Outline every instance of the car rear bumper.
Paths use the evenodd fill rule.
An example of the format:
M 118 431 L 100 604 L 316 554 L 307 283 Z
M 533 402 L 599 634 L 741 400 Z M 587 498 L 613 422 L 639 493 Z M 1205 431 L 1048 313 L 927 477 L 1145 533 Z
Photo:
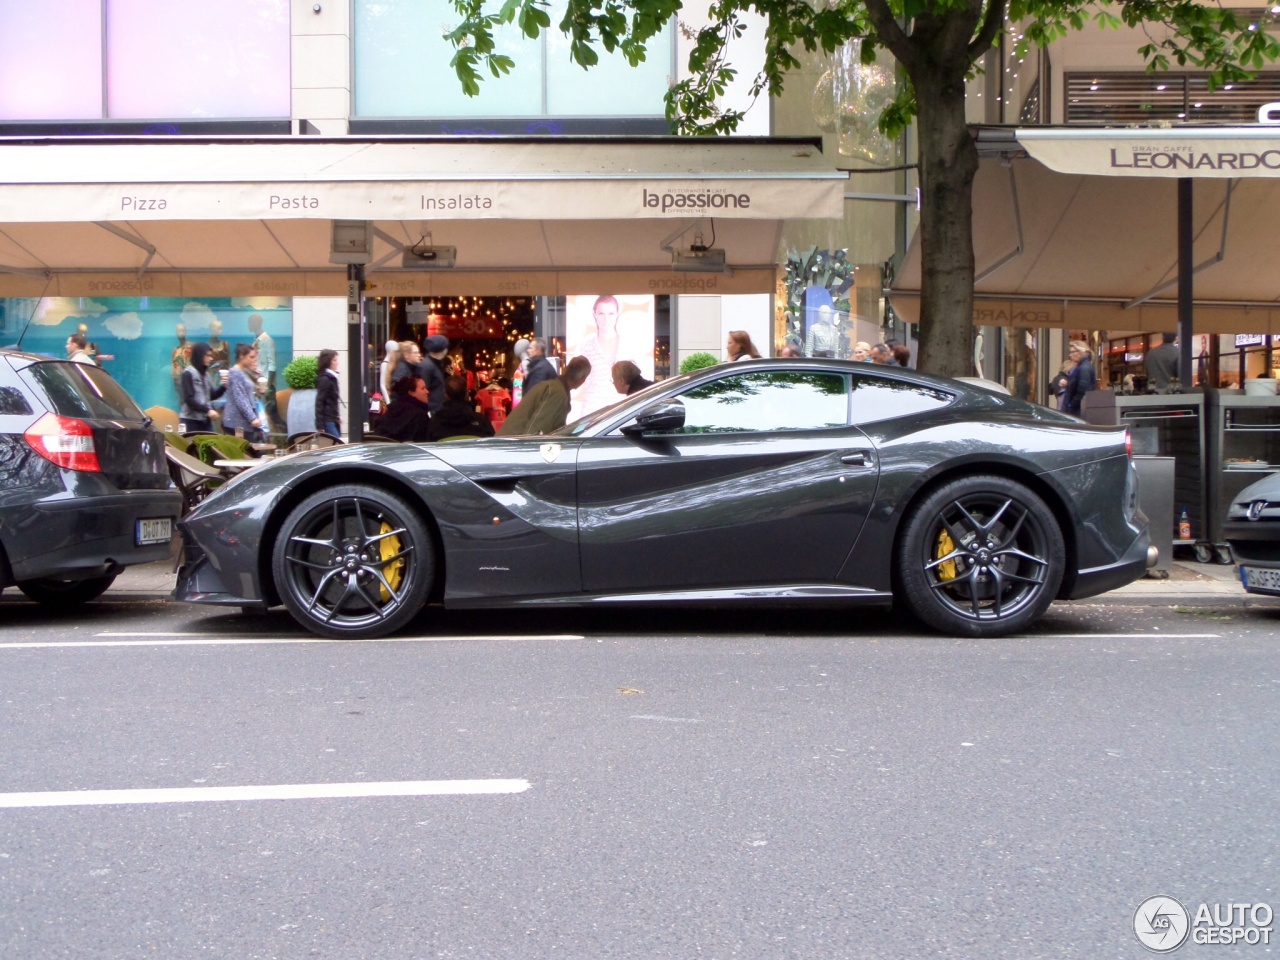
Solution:
M 1066 599 L 1077 600 L 1095 596 L 1126 585 L 1142 577 L 1148 568 L 1148 550 L 1151 544 L 1149 532 L 1144 529 L 1118 561 L 1102 566 L 1080 570 Z
M 12 510 L 0 520 L 14 582 L 45 577 L 79 579 L 108 573 L 128 566 L 165 559 L 171 553 L 171 540 L 147 545 L 136 544 L 138 520 L 168 518 L 174 531 L 181 512 L 181 494 L 172 490 L 127 491 L 115 495 L 41 500 Z

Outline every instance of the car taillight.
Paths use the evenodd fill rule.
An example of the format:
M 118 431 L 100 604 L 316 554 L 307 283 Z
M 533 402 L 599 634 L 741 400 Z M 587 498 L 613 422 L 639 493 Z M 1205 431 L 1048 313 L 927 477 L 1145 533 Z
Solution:
M 1126 428 L 1125 435 L 1125 447 L 1127 456 L 1131 461 L 1133 457 L 1132 440 L 1132 436 L 1130 430 Z
M 47 413 L 24 433 L 24 438 L 38 454 L 60 467 L 85 472 L 102 472 L 90 426 L 80 420 Z

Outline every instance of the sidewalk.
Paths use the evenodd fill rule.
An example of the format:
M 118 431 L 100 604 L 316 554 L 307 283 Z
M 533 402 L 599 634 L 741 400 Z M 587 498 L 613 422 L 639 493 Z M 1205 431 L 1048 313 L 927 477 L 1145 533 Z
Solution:
M 1130 606 L 1236 606 L 1255 605 L 1280 607 L 1280 600 L 1247 594 L 1242 587 L 1235 565 L 1205 564 L 1174 559 L 1168 579 L 1143 578 L 1123 588 L 1090 599 L 1068 602 L 1084 604 L 1120 604 Z M 174 585 L 175 577 L 173 559 L 127 568 L 117 579 L 107 595 L 114 599 L 158 599 L 167 597 Z

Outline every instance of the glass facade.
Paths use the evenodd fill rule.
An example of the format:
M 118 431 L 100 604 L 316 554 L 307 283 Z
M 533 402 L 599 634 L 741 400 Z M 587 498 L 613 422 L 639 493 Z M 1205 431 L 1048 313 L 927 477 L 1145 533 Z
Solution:
M 509 74 L 496 78 L 486 74 L 478 97 L 466 97 L 450 63 L 455 50 L 444 37 L 461 19 L 451 4 L 443 0 L 354 0 L 354 64 L 355 116 L 367 118 L 592 117 L 663 117 L 663 98 L 675 69 L 672 25 L 649 42 L 646 61 L 632 69 L 620 53 L 608 54 L 598 47 L 600 62 L 587 72 L 569 59 L 569 41 L 555 27 L 564 14 L 563 0 L 554 0 L 547 7 L 553 26 L 534 41 L 526 37 L 513 24 L 495 30 L 496 52 L 511 57 L 516 65 Z
M 290 116 L 290 9 L 287 0 L 225 0 L 201 6 L 164 0 L 42 0 L 41 4 L 4 0 L 0 4 L 0 121 L 270 118 Z
M 192 300 L 173 298 L 63 298 L 25 299 L 0 299 L 0 325 L 4 346 L 58 358 L 66 357 L 66 338 L 76 332 L 84 332 L 100 365 L 120 383 L 143 409 L 155 406 L 178 410 L 178 393 L 174 382 L 189 356 L 190 346 L 201 339 L 215 344 L 215 353 L 228 360 L 234 357 L 235 344 L 255 341 L 247 323 L 253 314 L 263 318 L 263 330 L 275 340 L 277 360 L 277 385 L 284 387 L 278 372 L 292 359 L 293 311 L 288 298 L 235 298 Z
M 785 269 L 775 320 L 773 354 L 788 344 L 808 354 L 847 356 L 858 341 L 873 343 L 892 336 L 907 342 L 909 334 L 896 325 L 883 297 L 886 264 L 903 250 L 917 218 L 913 207 L 892 198 L 906 196 L 915 185 L 901 167 L 909 161 L 905 140 L 885 137 L 877 128 L 878 115 L 897 92 L 892 60 L 884 56 L 875 64 L 862 64 L 859 43 L 854 40 L 828 58 L 796 51 L 803 65 L 787 77 L 785 92 L 773 103 L 775 135 L 811 137 L 816 130 L 822 133 L 824 155 L 839 168 L 851 170 L 848 191 L 880 198 L 846 200 L 842 221 L 789 221 L 784 229 L 779 258 Z M 833 337 L 827 337 L 823 307 L 833 311 L 837 329 Z

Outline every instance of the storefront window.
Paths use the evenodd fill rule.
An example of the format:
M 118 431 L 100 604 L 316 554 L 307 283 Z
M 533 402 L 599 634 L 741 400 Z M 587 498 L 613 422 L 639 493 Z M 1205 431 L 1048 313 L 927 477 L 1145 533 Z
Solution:
M 0 3 L 0 120 L 17 121 L 118 119 L 213 119 L 282 118 L 290 115 L 290 17 L 288 0 L 225 0 L 200 6 L 161 0 L 44 0 L 40 3 Z
M 214 343 L 219 364 L 230 364 L 237 343 L 255 341 L 248 322 L 254 314 L 262 318 L 262 329 L 275 341 L 277 372 L 292 359 L 293 321 L 291 301 L 278 298 L 239 298 L 195 300 L 176 298 L 49 298 L 41 299 L 0 299 L 0 325 L 4 332 L 4 343 L 37 354 L 64 359 L 68 335 L 83 331 L 100 366 L 121 384 L 143 410 L 156 405 L 177 411 L 179 404 L 175 381 L 188 361 L 191 345 L 202 340 Z
M 646 61 L 632 69 L 621 54 L 597 48 L 601 61 L 587 73 L 569 59 L 568 40 L 555 28 L 564 14 L 564 0 L 552 1 L 547 10 L 553 26 L 536 40 L 527 39 L 514 25 L 497 28 L 494 33 L 498 53 L 511 57 L 516 65 L 508 75 L 496 78 L 485 73 L 478 98 L 466 96 L 450 63 L 455 51 L 445 36 L 461 19 L 450 5 L 409 0 L 355 0 L 354 59 L 355 114 L 359 117 L 527 117 L 560 116 L 652 117 L 665 115 L 664 96 L 675 70 L 672 25 L 648 43 Z

